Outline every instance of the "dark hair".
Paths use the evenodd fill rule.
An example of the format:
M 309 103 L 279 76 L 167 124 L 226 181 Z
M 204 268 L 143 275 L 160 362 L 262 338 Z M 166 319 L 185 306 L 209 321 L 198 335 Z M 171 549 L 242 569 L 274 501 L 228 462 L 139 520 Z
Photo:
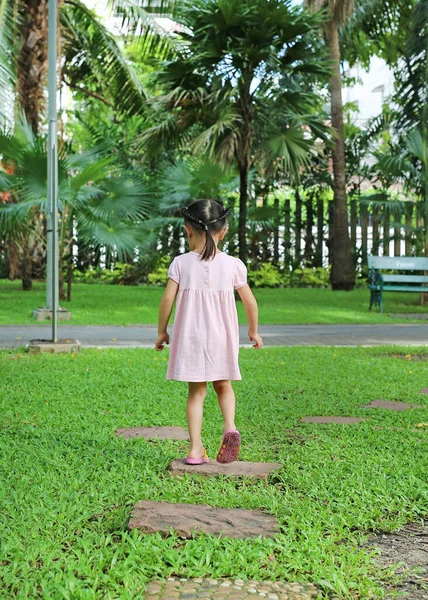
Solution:
M 216 253 L 216 246 L 211 234 L 218 232 L 225 227 L 227 216 L 231 213 L 230 209 L 225 209 L 221 203 L 217 201 L 208 199 L 202 200 L 195 200 L 188 206 L 183 208 L 182 212 L 185 224 L 192 226 L 196 231 L 206 231 L 206 240 L 204 249 L 201 255 L 201 260 L 208 260 L 214 257 Z

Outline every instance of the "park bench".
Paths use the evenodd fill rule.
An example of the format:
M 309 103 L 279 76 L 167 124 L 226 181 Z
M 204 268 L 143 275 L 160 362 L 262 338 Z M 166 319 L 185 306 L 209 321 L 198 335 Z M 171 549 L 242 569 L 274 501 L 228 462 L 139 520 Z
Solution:
M 382 295 L 384 291 L 393 292 L 405 292 L 428 293 L 428 276 L 423 272 L 428 272 L 428 258 L 420 257 L 388 257 L 368 256 L 369 275 L 368 280 L 368 286 L 371 292 L 369 310 L 375 305 L 379 305 L 380 311 L 382 313 Z M 380 270 L 404 272 L 412 272 L 409 274 L 392 274 L 381 273 Z

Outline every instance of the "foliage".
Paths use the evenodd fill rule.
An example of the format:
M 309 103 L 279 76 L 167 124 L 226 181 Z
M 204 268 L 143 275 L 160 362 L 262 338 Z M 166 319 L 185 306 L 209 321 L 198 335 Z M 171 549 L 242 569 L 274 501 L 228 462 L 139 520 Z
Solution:
M 358 62 L 365 68 L 369 66 L 371 57 L 375 55 L 384 59 L 389 65 L 394 66 L 400 63 L 406 41 L 408 35 L 411 13 L 418 0 L 375 0 L 355 0 L 355 8 L 353 16 L 341 29 L 341 55 L 352 65 Z
M 120 259 L 132 253 L 141 240 L 142 235 L 139 223 L 145 219 L 153 201 L 154 194 L 143 177 L 112 165 L 112 157 L 94 149 L 90 154 L 68 154 L 64 146 L 60 154 L 58 173 L 58 200 L 61 217 L 60 238 L 60 261 L 73 262 L 72 247 L 75 232 L 81 245 L 112 253 Z M 23 125 L 18 128 L 18 135 L 0 135 L 0 152 L 4 163 L 0 170 L 0 191 L 11 194 L 16 202 L 0 205 L 0 236 L 10 236 L 19 231 L 22 236 L 33 229 L 33 214 L 47 213 L 47 163 L 46 138 L 35 136 L 28 126 Z
M 389 532 L 426 517 L 428 506 L 425 457 L 428 428 L 419 426 L 426 411 L 414 410 L 394 412 L 360 408 L 375 397 L 421 404 L 428 408 L 427 398 L 417 393 L 426 383 L 426 362 L 403 360 L 402 356 L 426 355 L 426 348 L 290 348 L 241 349 L 240 358 L 243 380 L 236 385 L 238 401 L 237 424 L 242 434 L 242 460 L 283 463 L 284 467 L 268 483 L 246 479 L 172 477 L 165 471 L 170 461 L 187 453 L 187 443 L 171 441 L 124 440 L 113 435 L 116 428 L 126 426 L 185 425 L 185 385 L 165 381 L 166 357 L 148 349 L 86 350 L 76 355 L 31 356 L 21 351 L 0 351 L 2 382 L 0 393 L 0 479 L 1 501 L 0 538 L 2 561 L 0 596 L 22 600 L 42 595 L 47 598 L 138 598 L 149 580 L 171 577 L 220 577 L 286 581 L 309 581 L 340 598 L 379 598 L 392 584 L 392 571 L 376 565 L 377 550 L 362 547 L 373 530 Z M 272 539 L 234 539 L 203 535 L 186 541 L 173 533 L 165 537 L 128 531 L 127 524 L 133 504 L 143 499 L 231 508 L 261 509 L 276 516 L 282 531 Z M 216 453 L 221 436 L 221 417 L 211 389 L 205 406 L 204 441 L 211 457 Z M 301 423 L 302 416 L 332 414 L 370 417 L 359 424 L 345 426 Z
M 148 279 L 148 283 L 152 284 L 165 286 L 168 279 L 168 271 L 169 265 L 171 261 L 168 257 L 163 257 L 157 265 L 155 270 L 148 274 L 147 281 Z
M 273 170 L 280 165 L 297 179 L 301 166 L 308 162 L 308 154 L 316 137 L 327 137 L 327 129 L 318 115 L 322 111 L 319 96 L 313 92 L 313 82 L 318 79 L 325 80 L 328 69 L 320 44 L 317 28 L 321 19 L 279 0 L 235 0 L 227 2 L 220 0 L 185 1 L 179 4 L 174 17 L 182 26 L 182 50 L 175 59 L 164 62 L 157 79 L 161 92 L 151 100 L 155 111 L 152 126 L 144 130 L 142 138 L 152 152 L 179 147 L 192 150 L 196 155 L 209 157 L 228 167 L 233 166 L 239 173 L 239 256 L 246 263 L 246 232 L 249 191 L 248 177 L 256 159 L 263 168 Z
M 132 285 L 138 285 L 141 275 L 139 274 L 137 265 L 133 264 L 129 264 L 115 263 L 113 270 L 98 267 L 97 269 L 89 268 L 83 273 L 76 268 L 73 272 L 73 279 L 75 282 L 92 284 L 97 283 L 105 284 Z
M 330 268 L 326 269 L 321 267 L 313 268 L 306 267 L 302 268 L 297 268 L 284 274 L 283 280 L 285 285 L 291 287 L 301 287 L 324 288 L 328 288 L 330 285 Z
M 282 282 L 281 274 L 279 268 L 275 266 L 270 263 L 265 263 L 257 270 L 250 269 L 248 273 L 248 281 L 250 285 L 256 288 L 266 287 L 271 288 L 279 287 Z

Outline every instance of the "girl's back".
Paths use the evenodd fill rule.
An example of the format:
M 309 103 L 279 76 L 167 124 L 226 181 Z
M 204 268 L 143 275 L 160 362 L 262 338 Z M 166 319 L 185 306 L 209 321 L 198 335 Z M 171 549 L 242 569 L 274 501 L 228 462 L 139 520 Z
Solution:
M 196 381 L 237 380 L 241 379 L 238 363 L 239 341 L 239 329 L 233 289 L 238 289 L 246 284 L 246 268 L 241 261 L 222 252 L 218 252 L 213 258 L 207 261 L 201 261 L 199 253 L 192 251 L 175 258 L 169 269 L 168 276 L 178 284 L 178 289 L 170 358 L 168 367 L 167 378 L 183 381 Z

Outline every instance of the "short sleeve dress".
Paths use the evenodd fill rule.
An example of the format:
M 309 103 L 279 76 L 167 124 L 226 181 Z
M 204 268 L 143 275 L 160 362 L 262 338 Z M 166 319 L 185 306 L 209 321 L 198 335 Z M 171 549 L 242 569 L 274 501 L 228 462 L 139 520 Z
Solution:
M 239 336 L 238 319 L 233 289 L 238 289 L 247 283 L 247 270 L 243 262 L 221 251 L 208 261 L 202 260 L 197 252 L 191 251 L 175 258 L 169 267 L 168 276 L 179 285 L 177 297 L 169 360 L 166 378 L 179 381 L 194 382 L 205 382 L 223 380 L 242 380 L 238 364 L 239 344 Z

